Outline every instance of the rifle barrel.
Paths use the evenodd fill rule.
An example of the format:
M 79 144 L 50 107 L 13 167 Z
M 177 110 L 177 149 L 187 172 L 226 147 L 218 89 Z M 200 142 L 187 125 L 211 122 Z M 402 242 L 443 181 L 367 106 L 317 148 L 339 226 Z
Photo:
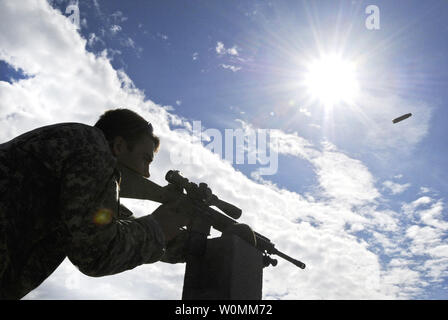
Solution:
M 298 267 L 302 269 L 303 269 L 307 266 L 306 265 L 300 261 L 293 258 L 283 253 L 277 249 L 276 249 L 274 244 L 266 237 L 256 232 L 254 232 L 254 233 L 256 237 L 256 245 L 261 251 L 265 251 L 269 254 L 273 254 L 278 256 L 292 263 Z
M 302 269 L 305 269 L 306 265 L 304 263 L 289 256 L 276 249 L 273 250 L 276 250 L 272 253 L 279 256 L 288 261 L 292 263 L 298 267 Z

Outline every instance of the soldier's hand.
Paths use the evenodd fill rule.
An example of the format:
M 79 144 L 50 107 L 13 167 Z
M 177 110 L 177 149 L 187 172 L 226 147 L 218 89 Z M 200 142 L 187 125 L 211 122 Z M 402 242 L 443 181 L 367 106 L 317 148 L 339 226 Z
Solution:
M 193 209 L 187 200 L 181 199 L 180 198 L 175 201 L 163 204 L 156 209 L 152 214 L 153 218 L 157 221 L 165 235 L 166 242 L 168 242 L 178 235 L 180 231 L 180 227 L 186 226 L 190 224 Z

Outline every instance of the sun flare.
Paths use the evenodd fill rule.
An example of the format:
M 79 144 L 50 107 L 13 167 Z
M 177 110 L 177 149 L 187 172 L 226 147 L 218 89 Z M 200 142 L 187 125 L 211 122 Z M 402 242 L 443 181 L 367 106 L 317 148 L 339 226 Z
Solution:
M 342 102 L 349 103 L 353 103 L 359 91 L 359 86 L 356 74 L 356 68 L 355 63 L 342 59 L 339 55 L 327 55 L 311 62 L 307 66 L 307 72 L 304 80 L 308 93 L 312 99 L 318 100 L 326 106 L 334 106 L 334 105 Z

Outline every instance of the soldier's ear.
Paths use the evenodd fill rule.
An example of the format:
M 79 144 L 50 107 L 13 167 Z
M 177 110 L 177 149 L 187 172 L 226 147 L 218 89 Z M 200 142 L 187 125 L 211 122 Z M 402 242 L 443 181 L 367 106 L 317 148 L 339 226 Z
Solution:
M 118 136 L 114 138 L 112 145 L 112 151 L 115 156 L 117 156 L 121 154 L 127 150 L 127 144 L 125 140 L 120 136 Z

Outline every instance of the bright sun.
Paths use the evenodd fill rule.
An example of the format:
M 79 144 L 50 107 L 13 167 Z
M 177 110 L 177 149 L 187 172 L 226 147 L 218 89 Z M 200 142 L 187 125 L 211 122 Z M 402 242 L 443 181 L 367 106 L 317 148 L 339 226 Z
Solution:
M 344 102 L 352 104 L 359 91 L 359 87 L 356 75 L 356 71 L 355 64 L 345 60 L 336 55 L 327 55 L 309 63 L 307 67 L 307 72 L 305 78 L 305 84 L 312 99 L 317 99 L 326 106 L 333 106 L 338 103 Z

